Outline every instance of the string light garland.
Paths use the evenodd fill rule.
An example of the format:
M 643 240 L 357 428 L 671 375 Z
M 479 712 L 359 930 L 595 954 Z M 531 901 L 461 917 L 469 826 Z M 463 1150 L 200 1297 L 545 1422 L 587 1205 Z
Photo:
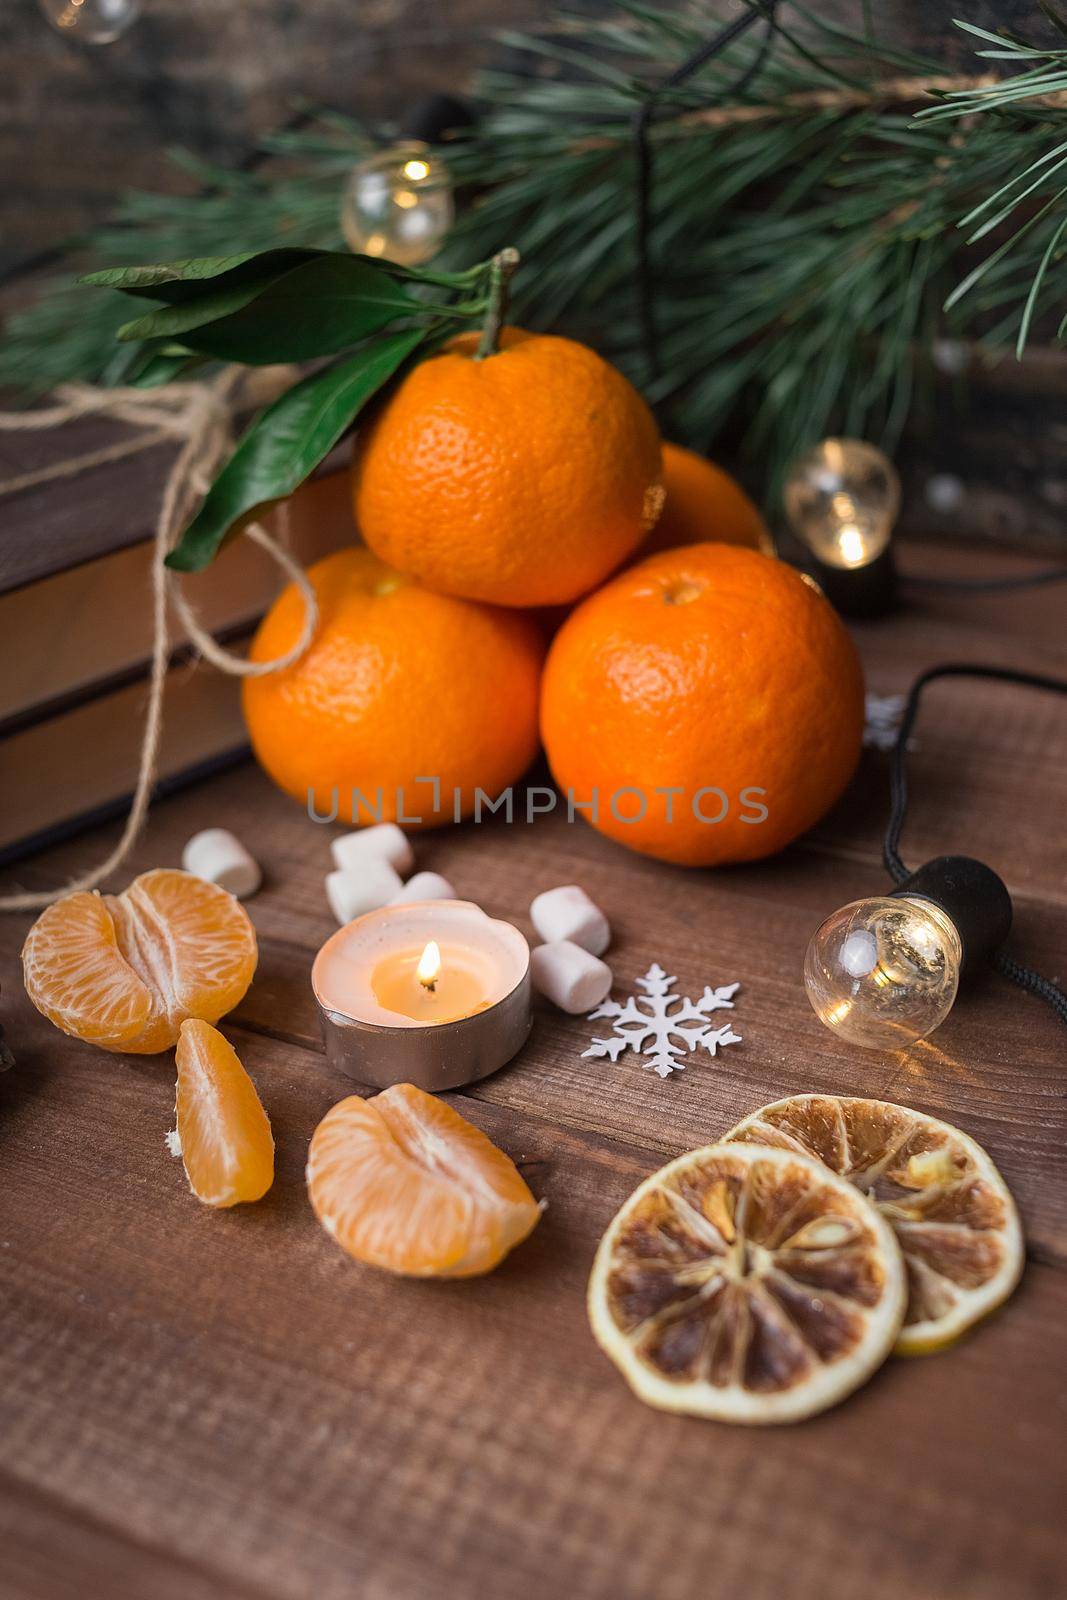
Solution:
M 878 616 L 894 606 L 898 592 L 890 538 L 899 513 L 901 494 L 899 477 L 889 458 L 873 445 L 858 439 L 828 438 L 798 459 L 791 467 L 783 487 L 783 503 L 788 524 L 809 553 L 813 573 L 830 602 L 848 615 Z
M 418 266 L 430 260 L 438 251 L 455 219 L 453 189 L 447 166 L 439 154 L 423 141 L 408 140 L 380 150 L 355 165 L 343 188 L 339 223 L 347 244 L 355 253 L 388 260 L 403 266 Z
M 794 533 L 806 547 L 814 576 L 833 604 L 848 616 L 871 617 L 885 614 L 897 604 L 900 582 L 911 588 L 962 594 L 1011 591 L 1067 580 L 1067 565 L 1057 565 L 1037 573 L 992 580 L 937 578 L 897 573 L 890 540 L 900 503 L 900 481 L 895 469 L 883 451 L 861 439 L 827 439 L 794 463 L 782 490 L 785 513 Z M 661 97 L 685 84 L 695 73 L 762 19 L 767 25 L 761 48 L 736 80 L 722 88 L 704 108 L 673 112 L 677 121 L 709 118 L 717 101 L 740 94 L 758 77 L 774 43 L 778 0 L 751 0 L 749 10 L 721 29 L 658 85 L 648 90 L 632 120 L 635 157 L 635 296 L 648 376 L 653 380 L 660 375 L 653 274 L 649 245 L 654 170 L 649 131 L 662 110 Z
M 991 580 L 927 576 L 897 568 L 891 538 L 900 509 L 900 480 L 890 459 L 874 445 L 859 439 L 831 438 L 823 441 L 792 464 L 783 483 L 783 504 L 788 527 L 806 551 L 805 563 L 835 608 L 852 617 L 879 617 L 894 608 L 904 595 L 925 591 L 964 595 L 1022 590 L 1067 580 L 1067 565 L 1059 564 L 1028 574 L 1017 574 Z
M 1067 694 L 1067 680 L 1004 667 L 946 664 L 929 669 L 915 680 L 908 697 L 891 759 L 891 808 L 883 848 L 884 865 L 896 887 L 886 895 L 856 901 L 834 913 L 814 934 L 805 957 L 804 982 L 813 1010 L 828 1027 L 852 1043 L 868 1047 L 899 1048 L 923 1038 L 943 1022 L 955 1002 L 959 980 L 991 964 L 1002 975 L 1050 1005 L 1067 1025 L 1067 994 L 1057 984 L 1014 959 L 1003 949 L 1012 925 L 1012 901 L 1006 885 L 990 867 L 968 856 L 941 856 L 910 872 L 898 852 L 908 801 L 906 754 L 924 689 L 931 683 L 948 678 L 975 678 Z
M 140 14 L 142 0 L 39 0 L 42 12 L 57 32 L 88 45 L 103 45 L 113 43 L 131 27 Z

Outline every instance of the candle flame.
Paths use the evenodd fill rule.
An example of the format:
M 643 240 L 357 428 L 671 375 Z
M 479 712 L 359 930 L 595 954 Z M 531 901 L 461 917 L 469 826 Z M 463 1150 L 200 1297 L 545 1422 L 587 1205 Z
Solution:
M 417 979 L 421 985 L 430 990 L 434 988 L 441 969 L 441 955 L 437 942 L 432 940 L 426 945 L 419 960 L 416 972 Z

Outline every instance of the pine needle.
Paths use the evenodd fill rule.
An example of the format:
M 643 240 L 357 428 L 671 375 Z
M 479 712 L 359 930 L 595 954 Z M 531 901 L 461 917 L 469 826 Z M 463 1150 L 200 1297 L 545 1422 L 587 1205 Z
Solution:
M 774 487 L 793 454 L 828 432 L 846 429 L 891 446 L 930 384 L 927 356 L 936 336 L 967 334 L 993 345 L 1055 335 L 1063 304 L 1055 268 L 1065 250 L 1067 55 L 960 22 L 985 57 L 1009 64 L 996 75 L 947 76 L 941 63 L 882 45 L 868 28 L 855 34 L 793 3 L 769 57 L 740 94 L 718 98 L 756 60 L 760 39 L 744 37 L 656 103 L 650 236 L 662 377 L 650 385 L 635 306 L 633 115 L 652 86 L 661 84 L 707 38 L 707 18 L 640 0 L 624 0 L 607 19 L 563 13 L 539 35 L 506 35 L 511 67 L 485 73 L 478 87 L 480 122 L 442 150 L 466 202 L 437 267 L 454 271 L 514 243 L 524 259 L 512 293 L 512 320 L 585 338 L 645 386 L 671 436 L 707 450 L 725 435 L 746 445 L 762 485 Z M 271 160 L 251 173 L 175 156 L 201 192 L 185 196 L 128 193 L 110 222 L 81 243 L 92 267 L 292 245 L 338 247 L 338 199 L 344 175 L 370 147 L 363 127 L 340 114 L 323 112 L 305 127 L 265 141 Z M 105 380 L 116 372 L 114 335 L 129 309 L 59 279 L 30 310 L 10 318 L 0 350 L 0 382 L 30 398 L 67 379 Z M 972 242 L 991 234 L 995 248 L 976 261 Z

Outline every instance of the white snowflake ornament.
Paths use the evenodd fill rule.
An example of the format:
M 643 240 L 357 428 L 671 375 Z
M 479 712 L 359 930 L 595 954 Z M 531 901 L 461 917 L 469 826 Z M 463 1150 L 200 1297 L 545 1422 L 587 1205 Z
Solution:
M 672 993 L 676 979 L 654 963 L 645 976 L 635 981 L 645 994 L 629 998 L 623 1003 L 608 999 L 588 1015 L 590 1020 L 612 1017 L 613 1038 L 594 1038 L 582 1058 L 607 1057 L 614 1062 L 628 1049 L 639 1055 L 641 1066 L 664 1078 L 687 1064 L 680 1058 L 700 1048 L 713 1057 L 720 1047 L 741 1042 L 741 1038 L 728 1026 L 713 1029 L 708 1021 L 711 1014 L 722 1009 L 733 1009 L 733 997 L 741 985 L 737 982 L 717 988 L 706 986 L 700 999 L 695 1002 Z

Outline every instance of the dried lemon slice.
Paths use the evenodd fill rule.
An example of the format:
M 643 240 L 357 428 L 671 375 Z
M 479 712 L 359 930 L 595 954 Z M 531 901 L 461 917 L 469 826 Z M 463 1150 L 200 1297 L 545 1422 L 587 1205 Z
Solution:
M 809 1094 L 787 1098 L 758 1109 L 723 1137 L 725 1142 L 736 1141 L 812 1154 L 869 1196 L 896 1234 L 908 1271 L 909 1303 L 896 1351 L 917 1355 L 943 1348 L 1006 1299 L 1018 1281 L 1025 1257 L 1020 1221 L 1010 1192 L 983 1147 L 953 1126 L 897 1104 L 864 1098 Z
M 891 1230 L 863 1194 L 808 1155 L 738 1143 L 700 1148 L 668 1164 L 638 1187 L 614 1218 L 599 1246 L 589 1285 L 588 1308 L 594 1336 L 642 1400 L 660 1408 L 741 1423 L 762 1424 L 800 1420 L 828 1408 L 863 1383 L 893 1349 L 908 1299 L 904 1267 Z

